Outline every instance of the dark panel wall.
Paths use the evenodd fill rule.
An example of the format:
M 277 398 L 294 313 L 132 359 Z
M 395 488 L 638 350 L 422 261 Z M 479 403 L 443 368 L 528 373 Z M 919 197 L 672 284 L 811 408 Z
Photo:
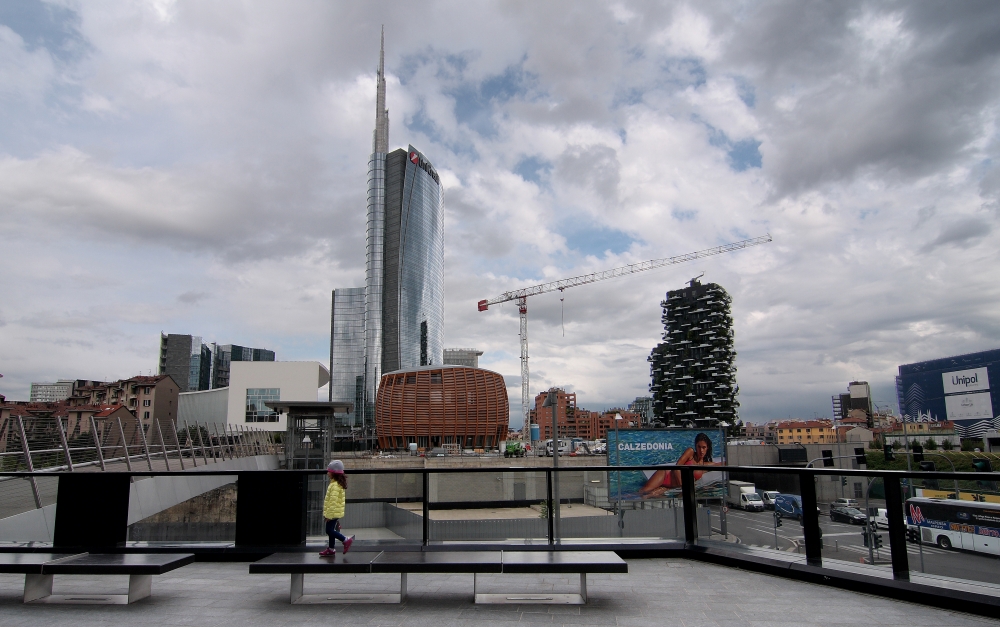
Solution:
M 399 369 L 399 272 L 401 241 L 401 224 L 405 177 L 407 161 L 407 150 L 399 149 L 386 155 L 385 180 L 384 272 L 383 279 L 383 307 L 382 311 L 383 339 L 382 372 L 391 372 Z

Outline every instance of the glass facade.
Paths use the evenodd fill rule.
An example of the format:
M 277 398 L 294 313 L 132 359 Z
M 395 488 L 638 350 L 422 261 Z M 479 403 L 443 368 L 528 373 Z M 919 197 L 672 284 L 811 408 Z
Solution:
M 361 409 L 363 413 L 359 416 L 364 425 L 374 422 L 374 401 L 382 371 L 382 304 L 384 261 L 385 194 L 385 153 L 373 152 L 369 161 L 367 223 L 366 264 L 365 363 L 365 403 Z
M 246 411 L 245 422 L 278 422 L 278 414 L 272 409 L 265 405 L 266 402 L 274 402 L 280 400 L 280 388 L 248 388 L 246 392 Z
M 359 410 L 364 404 L 365 350 L 365 288 L 343 288 L 334 290 L 332 303 L 330 360 L 331 379 L 329 395 L 329 401 L 345 401 L 354 403 L 355 411 L 347 415 L 347 426 L 361 426 L 363 415 Z

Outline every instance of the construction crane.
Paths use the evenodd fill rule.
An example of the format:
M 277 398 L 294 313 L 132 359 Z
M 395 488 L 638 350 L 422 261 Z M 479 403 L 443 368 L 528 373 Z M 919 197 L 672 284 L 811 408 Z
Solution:
M 564 279 L 506 292 L 494 298 L 478 301 L 478 311 L 485 311 L 492 305 L 512 301 L 517 301 L 520 319 L 521 377 L 521 391 L 524 425 L 528 425 L 529 383 L 527 315 L 527 297 L 554 291 L 563 291 L 569 288 L 655 269 L 661 267 L 683 263 L 697 259 L 735 251 L 770 242 L 772 237 L 767 234 L 762 236 L 672 257 L 649 260 L 608 270 Z

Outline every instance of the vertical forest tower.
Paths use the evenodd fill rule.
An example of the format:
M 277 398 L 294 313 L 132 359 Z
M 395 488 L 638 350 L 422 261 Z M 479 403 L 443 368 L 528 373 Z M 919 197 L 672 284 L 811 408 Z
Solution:
M 682 425 L 690 422 L 699 427 L 715 427 L 721 420 L 735 425 L 738 410 L 733 324 L 730 308 L 731 298 L 722 287 L 714 283 L 702 284 L 695 277 L 685 288 L 668 292 L 665 300 L 661 302 L 664 328 L 663 342 L 656 346 L 648 359 L 651 363 L 651 386 L 654 415 L 668 425 Z

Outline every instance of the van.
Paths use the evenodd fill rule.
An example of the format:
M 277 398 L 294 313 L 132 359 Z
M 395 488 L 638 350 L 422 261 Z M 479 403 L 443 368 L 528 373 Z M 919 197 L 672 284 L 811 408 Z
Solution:
M 761 498 L 763 502 L 764 508 L 768 510 L 774 510 L 775 508 L 774 502 L 780 493 L 777 491 L 772 491 L 762 490 L 760 492 Z
M 888 529 L 887 508 L 877 508 L 873 507 L 869 509 L 869 520 L 876 529 Z
M 775 497 L 774 504 L 774 510 L 783 517 L 786 517 L 801 520 L 802 516 L 802 506 L 800 495 L 779 494 Z

